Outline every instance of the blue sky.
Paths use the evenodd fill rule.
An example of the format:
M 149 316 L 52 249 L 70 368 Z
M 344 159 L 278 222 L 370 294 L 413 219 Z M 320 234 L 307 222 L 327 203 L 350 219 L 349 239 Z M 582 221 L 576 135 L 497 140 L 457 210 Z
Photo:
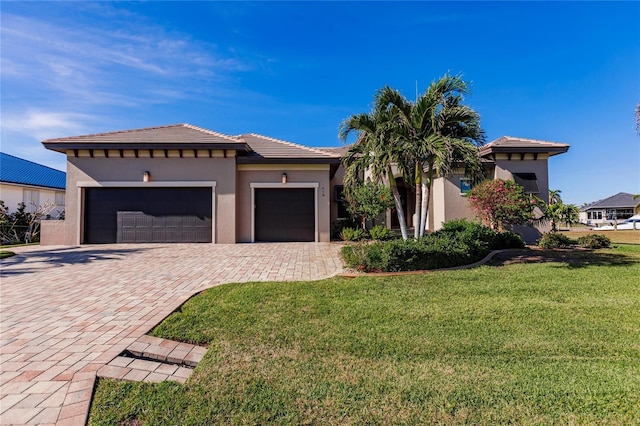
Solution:
M 463 75 L 474 87 L 466 102 L 479 112 L 489 141 L 504 135 L 570 143 L 570 152 L 550 159 L 550 187 L 561 190 L 565 202 L 581 204 L 622 192 L 640 193 L 640 140 L 634 126 L 634 107 L 640 99 L 640 2 L 627 2 L 140 2 L 1 2 L 1 151 L 64 170 L 65 156 L 43 149 L 41 139 L 186 122 L 230 135 L 253 132 L 312 146 L 338 146 L 338 124 L 349 115 L 369 111 L 374 92 L 387 83 L 412 99 L 432 81 L 447 72 Z

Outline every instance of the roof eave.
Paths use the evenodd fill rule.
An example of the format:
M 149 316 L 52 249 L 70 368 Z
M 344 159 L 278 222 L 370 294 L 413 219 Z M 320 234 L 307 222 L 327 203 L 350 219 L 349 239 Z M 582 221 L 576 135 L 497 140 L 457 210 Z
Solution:
M 245 143 L 179 143 L 175 142 L 171 143 L 160 143 L 154 142 L 146 143 L 142 142 L 130 143 L 78 142 L 54 142 L 42 141 L 43 144 L 47 149 L 62 153 L 64 153 L 68 150 L 91 149 L 115 150 L 126 149 L 205 149 L 228 150 L 233 150 L 241 152 L 251 152 L 250 147 Z
M 323 158 L 294 158 L 290 157 L 284 158 L 268 158 L 252 156 L 236 157 L 237 164 L 340 164 L 341 158 L 337 157 Z
M 0 180 L 0 183 L 10 185 L 22 186 L 26 186 L 34 188 L 38 188 L 54 190 L 57 189 L 61 190 L 65 190 L 65 186 L 58 186 L 39 184 L 30 183 L 7 180 Z
M 551 156 L 560 154 L 565 153 L 569 150 L 569 145 L 553 147 L 509 147 L 493 146 L 481 147 L 479 151 L 480 156 L 484 156 L 497 153 L 513 153 L 517 154 L 522 153 L 545 153 Z

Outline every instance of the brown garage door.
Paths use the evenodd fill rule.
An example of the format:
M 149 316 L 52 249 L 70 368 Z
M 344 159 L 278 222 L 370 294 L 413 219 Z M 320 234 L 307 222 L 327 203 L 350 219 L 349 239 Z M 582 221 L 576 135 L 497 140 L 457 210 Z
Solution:
M 255 240 L 262 242 L 312 242 L 316 240 L 315 235 L 315 190 L 311 188 L 295 188 L 291 189 L 271 188 L 255 188 Z
M 155 242 L 212 242 L 212 188 L 175 188 L 86 188 L 85 193 L 85 226 L 84 243 L 132 243 Z

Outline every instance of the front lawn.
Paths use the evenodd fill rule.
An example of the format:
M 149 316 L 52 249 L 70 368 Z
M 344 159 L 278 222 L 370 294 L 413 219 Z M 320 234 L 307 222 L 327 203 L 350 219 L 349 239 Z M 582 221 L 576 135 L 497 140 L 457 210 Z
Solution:
M 640 230 L 628 230 L 606 231 L 599 231 L 597 229 L 585 231 L 580 230 L 568 231 L 561 231 L 561 233 L 573 239 L 575 239 L 588 234 L 594 234 L 603 235 L 609 238 L 613 243 L 622 244 L 640 244 Z
M 223 424 L 637 424 L 640 420 L 640 246 L 624 246 L 613 250 L 557 252 L 559 261 L 530 262 L 446 272 L 383 278 L 331 279 L 316 282 L 231 284 L 213 288 L 192 299 L 153 331 L 156 336 L 210 345 L 210 349 L 185 386 L 176 383 L 148 384 L 99 380 L 90 415 L 90 424 L 206 425 Z

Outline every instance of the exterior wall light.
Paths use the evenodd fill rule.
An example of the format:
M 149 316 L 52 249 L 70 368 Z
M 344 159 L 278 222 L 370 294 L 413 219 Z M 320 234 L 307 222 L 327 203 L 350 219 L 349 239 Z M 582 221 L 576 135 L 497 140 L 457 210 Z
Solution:
M 281 180 L 282 184 L 286 184 L 288 179 L 288 178 L 286 173 L 282 173 Z
M 143 176 L 143 182 L 150 182 L 151 178 L 151 175 L 149 171 L 144 171 Z

